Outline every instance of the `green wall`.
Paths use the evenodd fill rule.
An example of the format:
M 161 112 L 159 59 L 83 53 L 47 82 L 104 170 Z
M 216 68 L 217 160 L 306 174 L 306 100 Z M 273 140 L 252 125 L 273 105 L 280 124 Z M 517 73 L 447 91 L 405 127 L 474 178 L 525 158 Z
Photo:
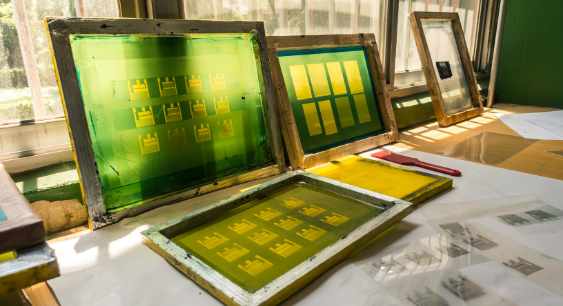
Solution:
M 500 102 L 563 108 L 563 0 L 543 0 L 539 1 L 523 0 L 507 0 L 506 8 L 496 91 L 496 103 Z

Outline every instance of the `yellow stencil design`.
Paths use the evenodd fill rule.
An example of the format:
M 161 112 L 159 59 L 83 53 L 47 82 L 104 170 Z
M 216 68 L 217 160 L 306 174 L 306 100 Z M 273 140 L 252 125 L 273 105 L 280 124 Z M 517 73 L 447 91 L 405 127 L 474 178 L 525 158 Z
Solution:
M 264 209 L 259 212 L 254 214 L 257 217 L 265 221 L 269 221 L 281 215 L 282 213 L 279 211 L 268 207 Z
M 142 107 L 141 110 L 137 110 L 136 108 L 132 108 L 133 114 L 134 114 L 135 124 L 137 128 L 143 128 L 141 127 L 151 126 L 155 125 L 154 115 L 153 114 L 153 110 L 151 106 L 146 106 L 148 107 Z
M 330 90 L 326 76 L 324 66 L 323 64 L 308 64 L 307 67 L 313 90 L 315 97 L 327 96 L 331 95 Z
M 293 65 L 289 67 L 295 93 L 298 100 L 308 99 L 312 98 L 311 91 L 309 84 L 308 79 L 304 65 Z
M 175 103 L 165 104 L 163 105 L 164 111 L 165 122 L 173 122 L 180 121 L 182 120 L 181 107 L 179 102 Z
M 218 233 L 214 232 L 214 233 L 207 236 L 203 237 L 203 239 L 197 240 L 197 242 L 209 250 L 211 250 L 229 240 L 228 238 Z
M 318 135 L 322 133 L 322 130 L 319 118 L 318 116 L 316 104 L 314 102 L 312 103 L 308 103 L 302 104 L 302 108 L 304 113 L 306 123 L 308 131 L 310 136 L 313 136 Z
M 141 80 L 135 80 L 135 82 L 133 85 L 130 80 L 128 83 L 129 93 L 130 99 L 131 101 L 135 100 L 148 99 L 150 98 L 148 87 L 148 83 L 146 79 Z
M 250 252 L 249 251 L 249 250 L 235 243 L 234 242 L 232 246 L 223 248 L 221 251 L 217 252 L 217 256 L 218 255 L 227 261 L 230 262 L 234 261 Z
M 322 222 L 333 226 L 338 226 L 347 222 L 350 218 L 340 214 L 334 212 L 322 218 L 321 219 Z
M 298 198 L 294 197 L 290 197 L 288 198 L 283 200 L 283 204 L 286 208 L 290 209 L 294 209 L 302 206 L 306 203 L 304 201 Z
M 348 92 L 347 91 L 340 64 L 339 62 L 328 62 L 326 64 L 329 75 L 331 82 L 333 93 L 335 95 L 340 95 L 345 94 Z
M 353 95 L 353 97 L 355 104 L 356 110 L 358 114 L 358 117 L 359 123 L 365 123 L 371 121 L 371 117 L 367 103 L 366 98 L 364 94 L 355 94 L 357 95 Z
M 209 124 L 204 124 L 202 123 L 198 128 L 197 125 L 193 126 L 195 138 L 196 142 L 200 143 L 210 141 L 212 137 L 211 134 L 211 130 Z
M 338 130 L 336 124 L 331 103 L 329 100 L 319 101 L 319 106 L 323 124 L 326 136 L 327 135 L 331 135 L 337 133 Z
M 301 230 L 297 232 L 297 235 L 307 240 L 311 241 L 315 241 L 321 237 L 326 233 L 326 231 L 320 228 L 313 225 L 309 225 L 308 227 Z
M 195 76 L 196 75 L 190 75 L 192 76 L 188 79 L 187 75 L 185 78 L 186 86 L 189 90 L 197 91 L 201 91 L 202 89 L 202 82 L 199 75 Z
M 247 232 L 256 227 L 257 226 L 253 223 L 245 219 L 242 219 L 240 222 L 234 223 L 228 226 L 229 229 L 239 234 L 243 234 Z
M 138 141 L 141 153 L 142 154 L 144 155 L 159 152 L 160 150 L 159 141 L 158 136 L 156 132 L 152 133 L 149 133 L 144 136 L 139 135 L 138 137 Z
M 325 211 L 325 209 L 317 206 L 315 205 L 310 205 L 308 206 L 303 208 L 299 210 L 300 213 L 307 216 L 311 217 L 315 217 L 319 215 Z
M 222 90 L 226 89 L 226 84 L 225 77 L 224 73 L 216 73 L 213 75 L 214 74 L 209 74 L 209 77 L 212 90 L 216 91 L 218 90 Z
M 272 232 L 265 229 L 262 229 L 262 230 L 255 232 L 248 236 L 248 240 L 249 239 L 259 245 L 263 245 L 273 240 L 278 237 L 278 235 Z
M 160 78 L 158 78 L 158 82 L 160 94 L 162 96 L 171 96 L 176 95 L 178 94 L 175 79 L 172 77 L 165 77 L 164 79 Z
M 288 231 L 293 229 L 299 225 L 303 223 L 303 221 L 299 220 L 299 219 L 288 216 L 286 217 L 281 219 L 274 223 L 277 226 Z
M 223 96 L 225 97 L 214 98 L 216 115 L 217 114 L 222 114 L 229 113 L 230 111 L 230 104 L 227 96 Z
M 341 127 L 344 128 L 349 127 L 355 125 L 355 121 L 352 113 L 349 99 L 348 95 L 343 97 L 339 97 L 335 99 L 335 101 L 339 118 Z
M 204 101 L 196 100 L 192 101 L 190 101 L 190 108 L 191 116 L 194 118 L 207 116 L 206 105 Z
M 277 243 L 274 246 L 270 247 L 270 250 L 275 253 L 285 258 L 289 257 L 300 249 L 302 249 L 300 245 L 294 242 L 284 238 L 283 242 Z
M 226 120 L 222 120 L 222 122 L 219 122 L 221 136 L 225 137 L 229 137 L 234 136 L 234 129 L 232 119 L 224 119 Z
M 353 94 L 360 93 L 364 92 L 362 81 L 357 61 L 344 61 L 343 63 L 345 69 L 349 87 L 352 95 Z
M 249 274 L 253 276 L 259 275 L 259 274 L 273 266 L 273 264 L 267 260 L 256 254 L 253 260 L 245 260 L 243 263 L 238 265 L 239 268 Z

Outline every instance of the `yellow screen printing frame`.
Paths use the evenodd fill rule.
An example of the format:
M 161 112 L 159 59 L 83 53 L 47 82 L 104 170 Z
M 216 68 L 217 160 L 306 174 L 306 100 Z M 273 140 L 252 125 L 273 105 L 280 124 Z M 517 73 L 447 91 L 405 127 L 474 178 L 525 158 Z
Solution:
M 147 245 L 180 271 L 222 302 L 228 305 L 276 305 L 358 249 L 364 247 L 377 236 L 410 213 L 413 206 L 407 202 L 301 171 L 294 171 L 282 175 L 265 183 L 227 199 L 188 214 L 183 218 L 150 228 L 143 233 Z M 281 189 L 304 184 L 328 196 L 349 201 L 352 206 L 361 206 L 373 212 L 363 216 L 358 222 L 353 222 L 354 208 L 337 199 L 329 209 L 313 198 L 305 200 L 300 193 L 285 192 L 284 197 L 275 197 Z M 265 279 L 260 279 L 264 271 L 276 273 Z M 329 236 L 333 238 L 315 247 L 316 243 Z M 189 242 L 188 248 L 182 242 L 187 234 L 193 236 L 184 241 Z M 346 231 L 339 231 L 338 226 L 348 226 Z M 270 203 L 273 207 L 262 207 L 263 203 Z M 301 223 L 289 222 L 299 218 Z M 230 268 L 239 272 L 227 273 Z M 246 278 L 238 274 L 250 273 Z
M 347 34 L 343 35 L 318 35 L 296 36 L 268 36 L 267 39 L 272 78 L 276 88 L 283 138 L 286 145 L 291 166 L 296 169 L 306 169 L 351 154 L 362 152 L 370 149 L 397 141 L 398 137 L 397 125 L 385 85 L 384 76 L 376 41 L 373 34 Z M 377 101 L 376 106 L 381 117 L 383 126 L 382 133 L 354 140 L 317 152 L 306 154 L 291 104 L 279 59 L 278 52 L 292 50 L 300 51 L 316 49 L 337 50 L 344 47 L 360 47 L 364 53 L 374 95 Z
M 95 229 L 113 223 L 127 216 L 134 215 L 155 207 L 175 202 L 240 183 L 281 173 L 285 170 L 285 165 L 275 108 L 275 100 L 270 78 L 270 74 L 266 52 L 266 44 L 263 22 L 170 20 L 112 19 L 94 18 L 45 18 L 45 24 L 49 33 L 51 50 L 60 92 L 70 133 L 70 137 L 78 170 L 83 199 L 88 208 L 90 225 Z M 151 36 L 184 36 L 188 34 L 220 34 L 223 33 L 237 33 L 254 35 L 255 42 L 254 54 L 257 63 L 262 105 L 264 110 L 267 145 L 271 153 L 271 163 L 261 165 L 244 173 L 236 173 L 215 179 L 210 179 L 198 185 L 170 192 L 144 200 L 118 210 L 108 210 L 105 204 L 100 175 L 97 168 L 95 155 L 88 126 L 84 100 L 71 46 L 71 35 L 127 35 L 131 34 Z

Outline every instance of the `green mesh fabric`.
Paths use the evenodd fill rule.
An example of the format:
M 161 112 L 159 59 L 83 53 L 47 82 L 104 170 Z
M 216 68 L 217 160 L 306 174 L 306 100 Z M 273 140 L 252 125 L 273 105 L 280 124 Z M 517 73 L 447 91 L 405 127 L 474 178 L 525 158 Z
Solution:
M 278 56 L 288 94 L 299 132 L 302 145 L 305 153 L 314 153 L 352 141 L 384 132 L 383 125 L 366 60 L 363 46 L 279 51 Z
M 144 200 L 216 180 L 227 175 L 239 173 L 272 163 L 263 103 L 260 67 L 256 55 L 256 42 L 251 34 L 202 34 L 181 36 L 121 35 L 71 35 L 71 46 L 85 108 L 87 123 L 102 187 L 105 205 L 109 211 L 137 204 Z

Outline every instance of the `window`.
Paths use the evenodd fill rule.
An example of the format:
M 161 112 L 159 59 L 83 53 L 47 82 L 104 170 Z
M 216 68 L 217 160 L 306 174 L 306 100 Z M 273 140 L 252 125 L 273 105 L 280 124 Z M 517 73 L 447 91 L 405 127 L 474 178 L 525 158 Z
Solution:
M 42 22 L 44 16 L 86 17 L 119 16 L 117 0 L 51 0 L 47 1 L 37 0 L 0 0 L 0 124 L 28 120 L 40 120 L 62 116 L 63 112 L 51 61 L 47 38 Z
M 384 0 L 274 0 L 210 0 L 206 1 L 196 0 L 185 0 L 186 15 L 188 19 L 239 20 L 264 20 L 267 35 L 340 34 L 368 32 L 375 33 L 380 49 L 382 45 L 383 33 Z
M 429 11 L 456 12 L 459 14 L 466 38 L 467 45 L 471 56 L 473 56 L 476 36 L 478 17 L 479 0 L 399 0 L 397 35 L 397 41 L 395 63 L 395 78 L 394 87 L 397 88 L 424 84 L 425 80 L 414 39 L 410 27 L 410 14 L 414 11 Z

